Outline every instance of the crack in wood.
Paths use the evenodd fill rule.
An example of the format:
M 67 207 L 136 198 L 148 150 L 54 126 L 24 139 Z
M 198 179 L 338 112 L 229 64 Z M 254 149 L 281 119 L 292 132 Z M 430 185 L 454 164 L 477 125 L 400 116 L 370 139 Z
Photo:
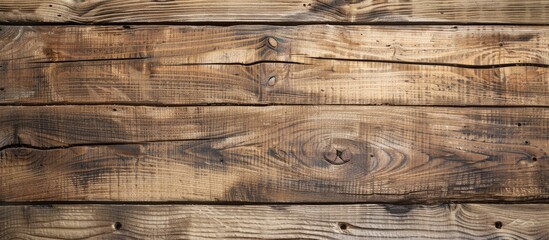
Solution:
M 549 68 L 549 64 L 535 63 L 513 63 L 499 64 L 477 65 L 460 64 L 452 63 L 447 63 L 425 62 L 409 62 L 405 61 L 385 60 L 380 60 L 358 59 L 337 58 L 325 57 L 307 57 L 307 58 L 319 60 L 347 61 L 352 62 L 367 62 L 378 63 L 401 64 L 415 65 L 436 66 L 442 66 L 462 68 L 475 69 L 482 69 L 503 68 L 510 67 L 525 66 L 545 68 Z

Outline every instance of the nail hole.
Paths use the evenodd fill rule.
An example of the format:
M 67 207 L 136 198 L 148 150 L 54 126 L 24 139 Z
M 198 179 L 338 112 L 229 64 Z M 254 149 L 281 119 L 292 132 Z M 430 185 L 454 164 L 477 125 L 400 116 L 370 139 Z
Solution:
M 0 91 L 4 91 L 5 90 L 4 87 L 0 87 Z
M 339 223 L 339 228 L 342 230 L 346 230 L 347 228 L 347 224 L 345 223 Z
M 517 123 L 517 126 L 520 126 L 518 127 L 522 126 L 522 123 Z
M 117 111 L 117 109 L 115 108 L 113 108 L 112 111 Z
M 56 16 L 61 17 L 61 15 L 59 14 Z
M 223 163 L 224 161 L 224 159 L 220 159 L 220 162 Z
M 375 156 L 372 154 L 369 156 L 373 158 Z
M 49 7 L 52 7 L 52 5 L 49 5 Z
M 528 145 L 530 144 L 529 141 L 525 141 L 525 144 Z
M 537 157 L 533 157 L 532 160 L 533 162 L 534 160 L 534 162 L 538 160 Z
M 113 226 L 115 230 L 120 230 L 122 228 L 122 224 L 119 222 L 115 222 Z
M 503 43 L 499 43 L 499 45 L 501 48 L 504 44 Z
M 495 222 L 495 226 L 497 229 L 501 229 L 503 224 L 502 223 L 501 221 L 497 221 Z

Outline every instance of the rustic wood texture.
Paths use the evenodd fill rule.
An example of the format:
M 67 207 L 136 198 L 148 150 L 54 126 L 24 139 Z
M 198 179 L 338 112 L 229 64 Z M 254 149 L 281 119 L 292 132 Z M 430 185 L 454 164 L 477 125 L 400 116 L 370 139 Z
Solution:
M 394 0 L 383 1 L 367 0 L 275 0 L 267 1 L 245 0 L 210 1 L 206 0 L 183 0 L 163 1 L 141 0 L 92 0 L 88 1 L 38 0 L 21 1 L 3 0 L 0 4 L 0 21 L 7 22 L 33 23 L 37 22 L 60 23 L 72 22 L 77 23 L 170 22 L 258 22 L 281 23 L 295 22 L 299 23 L 318 22 L 350 23 L 403 22 L 484 23 L 546 24 L 549 20 L 549 2 L 542 0 L 487 0 L 483 1 L 471 0 L 412 0 L 408 1 Z
M 0 52 L 0 104 L 145 104 L 168 105 L 229 103 L 234 104 L 383 104 L 406 105 L 516 105 L 547 106 L 549 102 L 549 82 L 547 66 L 549 59 L 549 27 L 487 26 L 335 26 L 314 25 L 293 27 L 263 26 L 204 27 L 178 26 L 2 26 L 0 42 L 3 46 Z
M 208 26 L 131 25 L 117 26 L 1 26 L 2 31 L 0 59 L 4 61 L 41 62 L 91 61 L 119 59 L 150 58 L 165 64 L 238 63 L 248 64 L 260 61 L 289 61 L 307 63 L 309 58 L 330 58 L 356 60 L 375 60 L 420 63 L 475 65 L 520 64 L 549 64 L 549 27 L 542 26 L 354 26 L 314 25 L 286 26 L 252 25 L 240 25 L 224 27 Z
M 66 205 L 4 206 L 0 207 L 0 237 L 4 239 L 199 239 L 362 239 L 395 239 L 399 238 L 412 239 L 546 239 L 549 234 L 549 205 L 493 205 L 471 204 L 452 204 L 435 206 L 413 205 L 408 206 L 390 205 L 282 205 L 248 206 L 166 205 L 147 206 L 143 205 Z
M 479 239 L 549 239 L 549 136 L 549 0 L 237 0 L 0 0 L 0 55 L 0 239 Z
M 447 201 L 545 201 L 549 196 L 548 153 L 549 145 L 549 108 L 470 108 L 358 106 L 279 106 L 257 107 L 232 106 L 179 107 L 107 106 L 58 106 L 28 107 L 2 107 L 0 114 L 1 131 L 0 140 L 0 201 L 70 201 L 74 200 L 177 201 L 305 202 L 410 202 L 427 203 Z

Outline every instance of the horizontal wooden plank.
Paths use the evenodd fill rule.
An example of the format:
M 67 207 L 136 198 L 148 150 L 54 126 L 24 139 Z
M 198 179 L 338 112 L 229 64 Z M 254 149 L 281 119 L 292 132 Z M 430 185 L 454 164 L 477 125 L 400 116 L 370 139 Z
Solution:
M 549 81 L 547 68 L 549 52 L 549 27 L 487 26 L 461 26 L 457 27 L 441 26 L 333 26 L 314 25 L 290 27 L 256 26 L 210 27 L 172 26 L 129 26 L 129 30 L 121 26 L 17 26 L 3 27 L 1 41 L 5 45 L 0 52 L 0 104 L 58 104 L 62 103 L 95 104 L 127 103 L 172 105 L 218 103 L 249 104 L 384 104 L 407 105 L 518 105 L 547 106 L 549 102 Z
M 547 68 L 531 67 L 526 66 L 482 69 L 470 69 L 457 67 L 403 64 L 317 60 L 310 65 L 275 63 L 264 63 L 250 66 L 230 65 L 193 65 L 173 66 L 159 65 L 149 60 L 129 60 L 123 61 L 75 62 L 57 64 L 17 66 L 3 71 L 7 77 L 1 79 L 0 104 L 130 104 L 134 105 L 245 104 L 328 104 L 449 105 L 549 106 L 549 72 Z
M 541 0 L 525 0 L 521 1 L 511 0 L 487 1 L 465 0 L 420 0 L 402 1 L 398 0 L 378 1 L 310 0 L 312 1 L 294 0 L 262 1 L 250 0 L 230 0 L 221 2 L 202 0 L 176 0 L 168 1 L 122 0 L 67 1 L 59 0 L 39 1 L 41 0 L 25 1 L 4 0 L 0 4 L 0 21 L 5 22 L 34 23 L 39 22 L 57 23 L 62 22 L 85 23 L 162 22 L 266 22 L 286 23 L 291 22 L 304 23 L 313 22 L 358 23 L 403 22 L 482 23 L 500 23 L 545 24 L 549 21 L 549 15 L 547 11 L 549 2 Z
M 82 239 L 86 238 L 103 239 L 225 239 L 233 238 L 240 239 L 393 239 L 401 238 L 416 239 L 545 239 L 549 234 L 549 205 L 493 205 L 471 204 L 452 204 L 435 206 L 421 205 L 267 205 L 263 206 L 183 205 L 51 205 L 25 206 L 0 206 L 0 237 L 7 239 Z
M 258 107 L 231 106 L 188 107 L 74 106 L 53 106 L 49 107 L 1 107 L 0 116 L 0 200 L 9 202 L 34 201 L 77 201 L 81 200 L 110 201 L 221 201 L 254 202 L 410 202 L 425 203 L 451 201 L 545 201 L 549 196 L 548 153 L 549 145 L 549 108 L 471 108 L 355 106 L 280 106 Z
M 12 61 L 19 63 L 42 62 L 88 61 L 145 58 L 149 58 L 163 64 L 237 63 L 248 64 L 260 61 L 288 61 L 306 63 L 312 58 L 327 58 L 363 60 L 398 61 L 416 63 L 479 65 L 520 64 L 549 64 L 549 27 L 543 26 L 347 26 L 321 25 L 289 26 L 239 25 L 226 27 L 206 26 L 126 25 L 122 26 L 64 26 L 2 26 L 0 42 L 3 46 L 0 55 L 0 61 L 4 61 L 4 67 Z

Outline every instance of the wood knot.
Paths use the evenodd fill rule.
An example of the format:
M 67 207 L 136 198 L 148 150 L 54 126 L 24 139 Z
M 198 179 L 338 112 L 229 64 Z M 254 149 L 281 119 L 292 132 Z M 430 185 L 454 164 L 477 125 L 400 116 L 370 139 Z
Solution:
M 324 159 L 330 163 L 336 165 L 340 165 L 346 163 L 350 161 L 352 157 L 352 154 L 350 150 L 346 149 L 340 150 L 332 147 L 325 151 L 324 154 Z
M 25 157 L 29 155 L 33 152 L 31 149 L 25 147 L 21 147 L 19 148 L 15 148 L 13 152 L 15 156 L 20 157 Z
M 276 39 L 272 37 L 269 37 L 268 40 L 269 47 L 274 48 L 272 49 L 276 49 L 278 45 L 278 43 Z

